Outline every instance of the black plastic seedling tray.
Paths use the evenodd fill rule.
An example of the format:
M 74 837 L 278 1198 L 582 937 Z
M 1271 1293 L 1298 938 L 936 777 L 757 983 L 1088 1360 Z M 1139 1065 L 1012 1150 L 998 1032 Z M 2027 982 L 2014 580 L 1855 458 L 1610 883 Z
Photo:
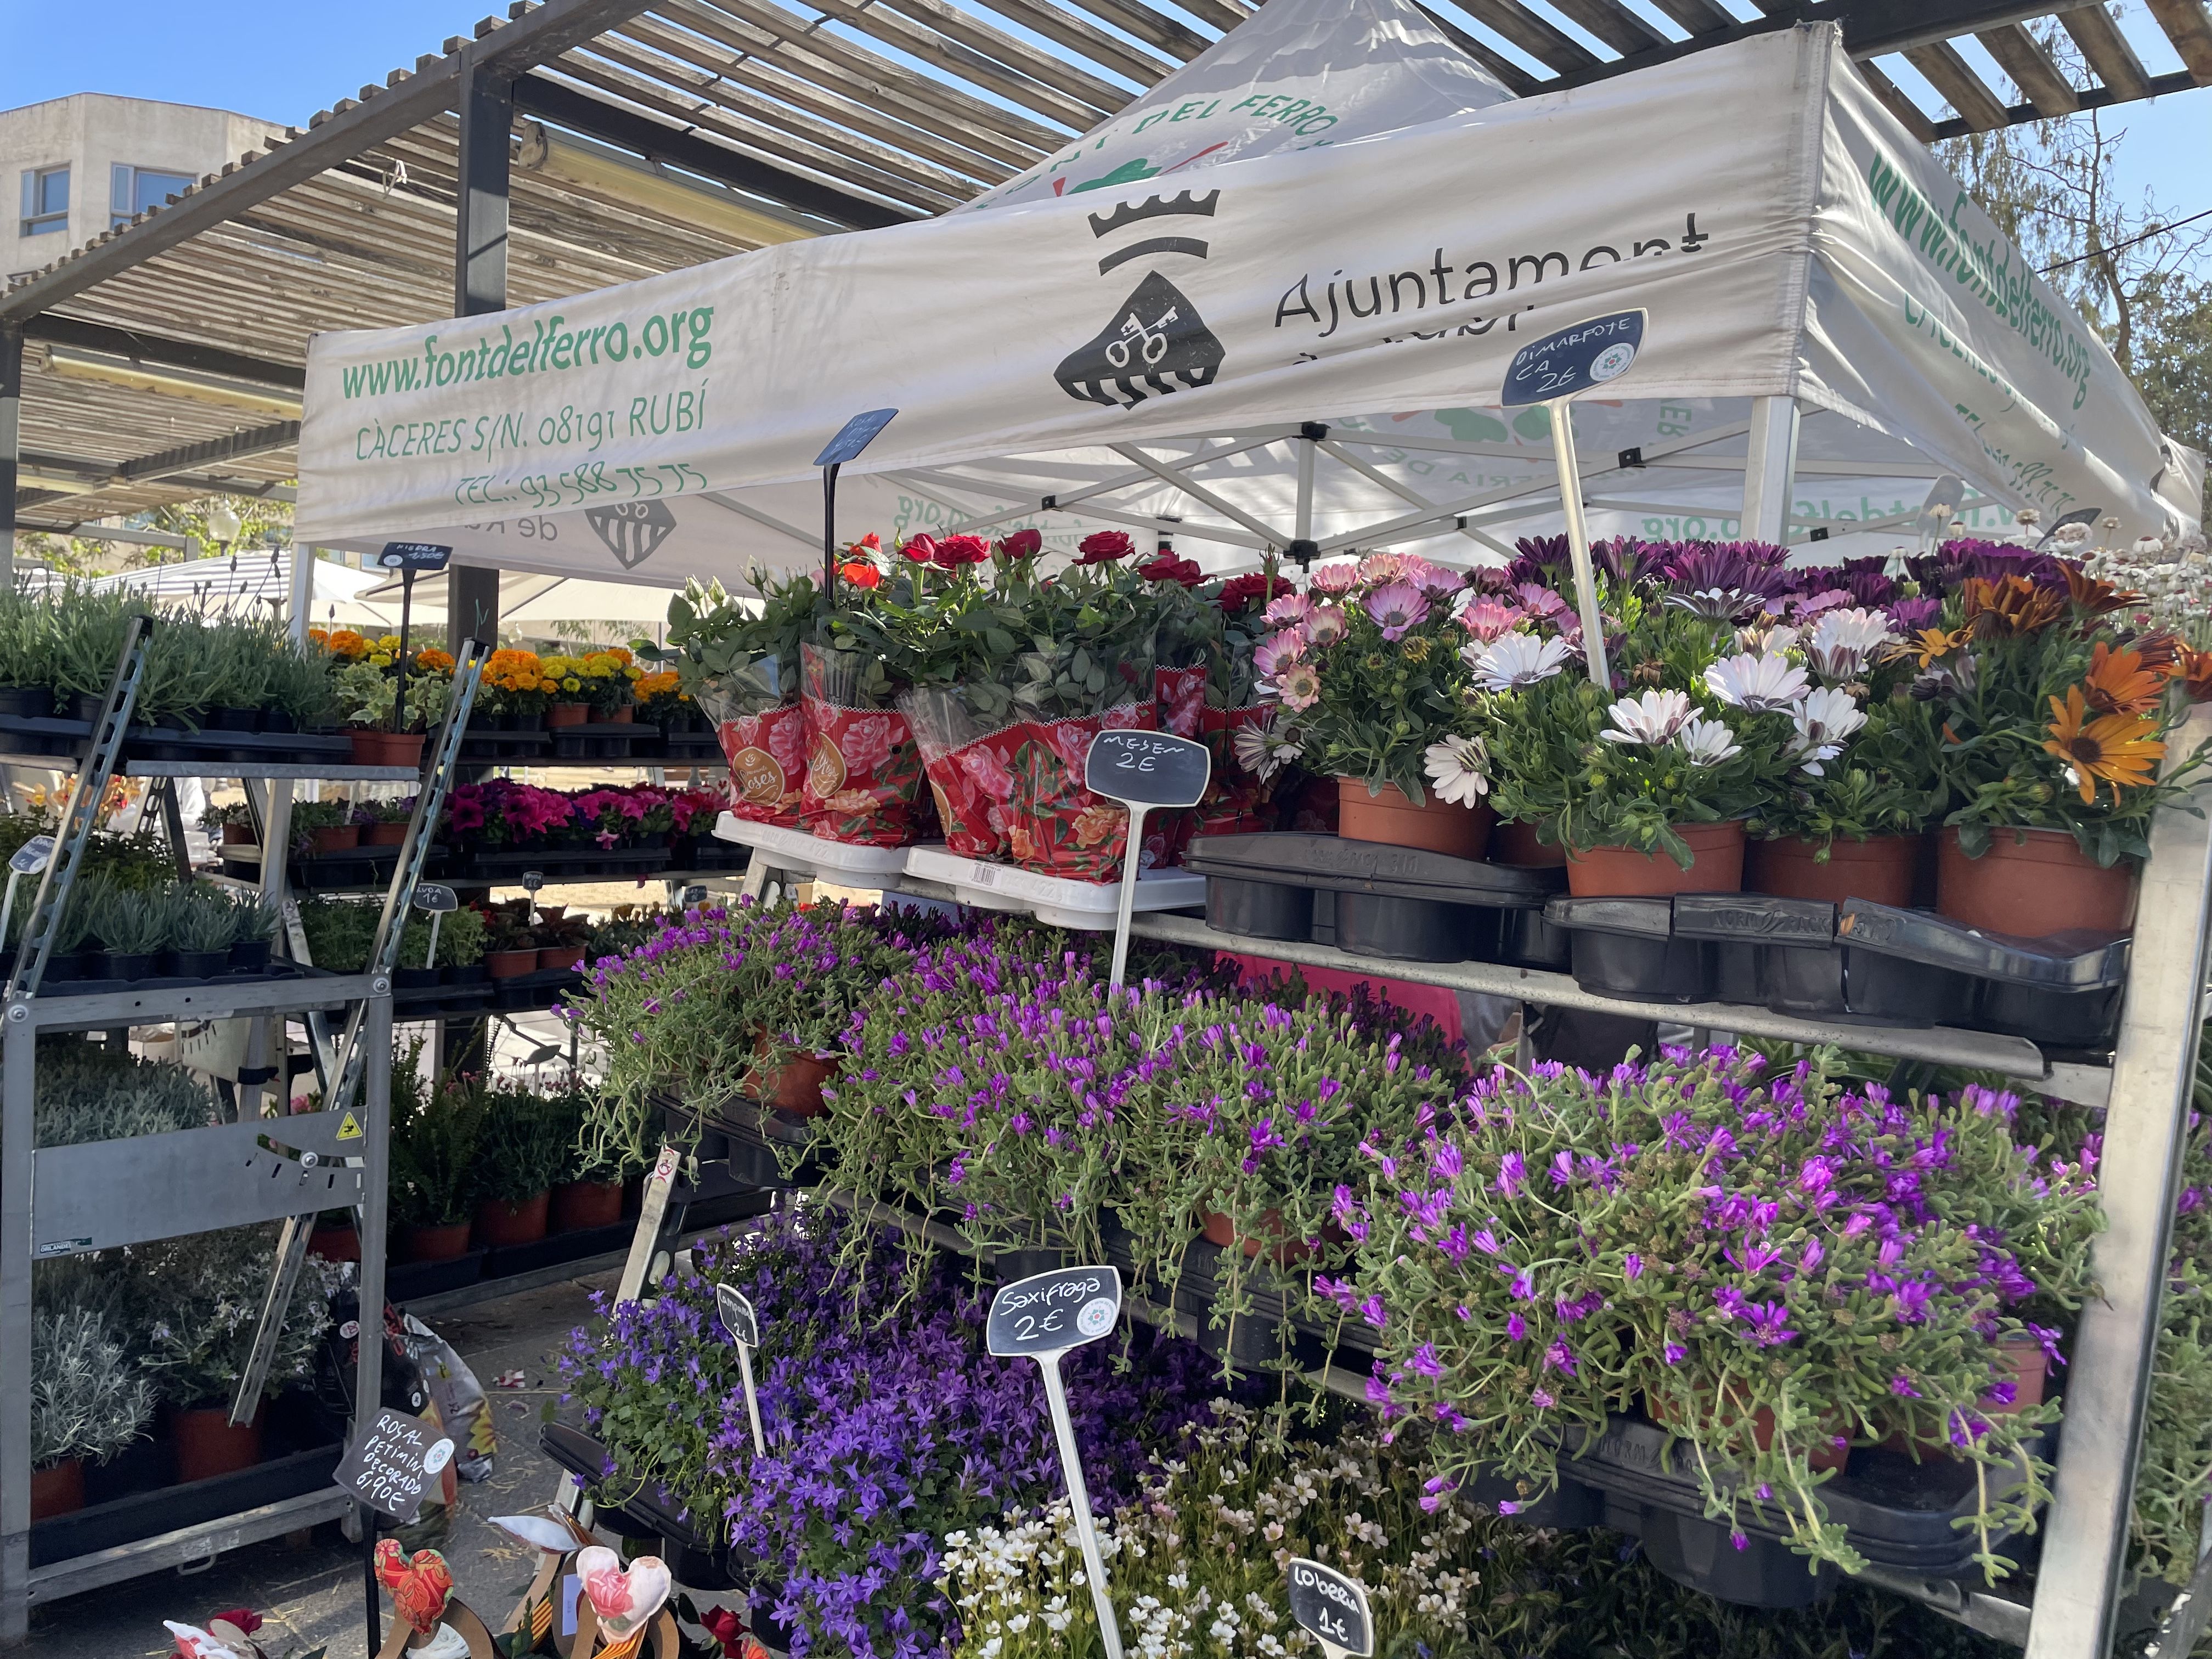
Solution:
M 132 726 L 125 734 L 125 760 L 218 763 L 231 762 L 291 765 L 352 765 L 351 741 L 342 735 L 206 728 L 196 732 L 165 726 Z M 91 740 L 91 722 L 58 716 L 0 715 L 0 753 L 33 757 L 81 757 Z
M 1565 967 L 1567 945 L 1544 921 L 1544 902 L 1564 886 L 1565 872 L 1485 863 L 1418 849 L 1295 831 L 1198 838 L 1183 855 L 1185 869 L 1207 877 L 1207 923 L 1219 931 L 1256 939 L 1325 942 L 1352 953 L 1389 960 L 1436 962 L 1482 960 L 1539 968 Z
M 551 728 L 547 734 L 551 741 L 550 757 L 556 761 L 580 759 L 599 761 L 629 759 L 633 744 L 641 737 L 657 739 L 659 734 L 651 727 L 641 728 L 630 722 L 604 722 Z
M 614 1462 L 605 1445 L 583 1431 L 561 1423 L 547 1423 L 541 1428 L 540 1449 L 552 1461 L 602 1492 L 625 1493 L 620 1504 L 598 1505 L 599 1523 L 626 1537 L 660 1537 L 694 1552 L 712 1553 L 715 1547 L 700 1534 L 665 1492 L 631 1490 L 641 1485 L 617 1472 L 608 1474 Z
M 1630 896 L 1554 897 L 1546 908 L 1547 921 L 1570 936 L 1571 971 L 1579 987 L 1591 994 L 1649 1001 L 1695 1002 L 1712 999 L 1716 990 L 1714 951 L 1700 940 L 1675 937 L 1673 902 L 1666 897 Z

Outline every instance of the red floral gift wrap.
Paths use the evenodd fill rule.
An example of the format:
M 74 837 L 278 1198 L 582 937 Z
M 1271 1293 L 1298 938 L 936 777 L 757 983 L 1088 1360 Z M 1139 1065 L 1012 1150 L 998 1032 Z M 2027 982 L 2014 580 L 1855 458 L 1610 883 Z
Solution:
M 1157 730 L 1156 708 L 1149 702 L 1121 704 L 1103 714 L 1071 717 L 1048 722 L 1029 722 L 1012 730 L 1019 735 L 1013 754 L 1013 815 L 1007 838 L 1014 862 L 1041 873 L 1092 882 L 1110 882 L 1121 878 L 1128 817 L 1123 805 L 1091 793 L 1083 781 L 1090 744 L 1103 729 Z M 1148 831 L 1140 862 L 1149 866 L 1164 849 L 1164 842 Z

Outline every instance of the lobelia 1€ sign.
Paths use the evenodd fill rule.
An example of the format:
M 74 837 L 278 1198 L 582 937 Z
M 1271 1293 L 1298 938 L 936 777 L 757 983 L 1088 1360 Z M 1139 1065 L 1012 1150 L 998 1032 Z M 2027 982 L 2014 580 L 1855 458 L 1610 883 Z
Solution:
M 1025 1278 L 998 1290 L 987 1320 L 987 1351 L 997 1357 L 1030 1357 L 1039 1364 L 1079 1543 L 1107 1659 L 1122 1659 L 1122 1648 L 1059 1364 L 1065 1353 L 1109 1334 L 1118 1322 L 1122 1293 L 1118 1269 L 1109 1265 L 1056 1270 Z
M 1109 984 L 1117 987 L 1123 981 L 1136 882 L 1139 875 L 1144 820 L 1149 810 L 1184 808 L 1199 804 L 1210 779 L 1212 755 L 1205 744 L 1165 732 L 1109 729 L 1096 735 L 1086 755 L 1085 787 L 1093 793 L 1121 803 L 1129 813 Z
M 748 1297 L 727 1284 L 717 1284 L 715 1290 L 718 1321 L 737 1349 L 756 1455 L 765 1457 L 765 1444 L 750 1353 L 759 1343 L 757 1314 Z
M 1295 1622 L 1319 1640 L 1328 1659 L 1370 1659 L 1374 1650 L 1372 1620 L 1364 1587 L 1341 1572 L 1307 1558 L 1293 1558 L 1287 1565 L 1290 1607 Z

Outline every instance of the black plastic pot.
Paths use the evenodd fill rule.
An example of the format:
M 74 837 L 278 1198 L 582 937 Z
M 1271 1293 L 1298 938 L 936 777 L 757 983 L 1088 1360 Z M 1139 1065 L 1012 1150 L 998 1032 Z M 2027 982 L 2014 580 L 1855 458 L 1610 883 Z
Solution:
M 227 974 L 230 966 L 230 953 L 228 948 L 211 951 L 178 951 L 168 953 L 169 960 L 162 971 L 179 978 L 209 980 Z
M 455 986 L 474 986 L 489 982 L 489 973 L 482 961 L 471 963 L 445 966 L 437 971 L 441 983 Z
M 271 942 L 266 939 L 234 941 L 228 953 L 229 967 L 234 970 L 262 971 L 267 969 L 270 959 Z
M 1674 937 L 1672 900 L 1663 897 L 1607 896 L 1554 899 L 1547 906 L 1547 920 L 1571 933 L 1571 971 L 1580 988 L 1591 994 L 1650 1001 L 1695 1002 L 1709 999 L 1712 994 L 1713 965 L 1710 949 L 1701 941 Z
M 105 952 L 108 977 L 126 981 L 139 981 L 153 977 L 157 963 L 156 954 L 149 952 L 125 952 L 110 950 Z
M 216 708 L 207 710 L 204 725 L 208 729 L 234 732 L 254 732 L 261 729 L 261 711 L 255 708 Z
M 65 707 L 67 717 L 72 720 L 90 722 L 97 720 L 105 705 L 105 693 L 78 692 L 70 695 Z
M 1385 894 L 1339 890 L 1336 908 L 1336 947 L 1355 954 L 1395 960 L 1440 963 L 1493 958 L 1498 949 L 1498 910 Z
M 662 1539 L 663 1558 L 676 1583 L 702 1591 L 726 1591 L 741 1588 L 726 1571 L 723 1551 L 700 1547 L 675 1537 Z
M 756 1588 L 750 1594 L 746 1618 L 748 1630 L 761 1644 L 774 1652 L 787 1653 L 790 1651 L 793 1633 L 792 1628 L 778 1620 L 771 1609 L 776 1598 L 773 1592 Z
M 1207 925 L 1223 933 L 1258 939 L 1304 941 L 1311 939 L 1315 894 L 1309 889 L 1275 884 L 1215 878 L 1207 879 L 1206 911 Z
M 1541 908 L 1507 909 L 1499 913 L 1499 934 L 1497 960 L 1504 964 L 1557 971 L 1568 971 L 1571 960 L 1571 934 L 1550 921 Z
M 1037 1248 L 1000 1252 L 993 1258 L 996 1280 L 1001 1285 L 1014 1283 L 1023 1279 L 1068 1267 L 1073 1260 L 1072 1253 L 1066 1249 Z
M 40 686 L 0 686 L 0 715 L 34 719 L 50 717 L 53 709 L 53 696 L 50 688 Z
M 265 733 L 275 734 L 290 734 L 298 732 L 296 721 L 290 712 L 281 708 L 270 707 L 259 711 L 261 717 L 260 730 Z
M 395 989 L 416 990 L 438 987 L 441 981 L 439 970 L 434 968 L 411 967 L 396 969 L 393 977 Z

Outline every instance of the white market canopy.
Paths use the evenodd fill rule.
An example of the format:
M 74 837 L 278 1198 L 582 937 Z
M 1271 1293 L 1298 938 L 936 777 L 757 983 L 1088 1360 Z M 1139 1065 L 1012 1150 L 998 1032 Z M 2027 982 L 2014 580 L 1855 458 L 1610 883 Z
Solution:
M 1610 311 L 1646 310 L 1644 348 L 1613 400 L 1580 404 L 1577 435 L 1595 530 L 1668 537 L 1848 533 L 1910 523 L 1945 473 L 1972 487 L 1970 523 L 1996 530 L 2018 508 L 2118 516 L 2127 536 L 2196 529 L 2203 459 L 2164 437 L 2102 344 L 1869 90 L 1826 24 L 1766 34 L 1567 92 L 1474 107 L 1397 131 L 1058 196 L 762 251 L 558 302 L 422 327 L 319 337 L 310 352 L 297 533 L 318 544 L 368 548 L 396 536 L 452 544 L 460 562 L 664 586 L 818 557 L 821 492 L 813 455 L 858 410 L 899 410 L 841 487 L 840 533 L 1036 524 L 1057 547 L 1104 523 L 1165 527 L 1217 568 L 1307 536 L 1327 551 L 1455 539 L 1467 554 L 1556 527 L 1559 501 L 1540 413 L 1492 408 L 1512 351 L 1532 337 Z

